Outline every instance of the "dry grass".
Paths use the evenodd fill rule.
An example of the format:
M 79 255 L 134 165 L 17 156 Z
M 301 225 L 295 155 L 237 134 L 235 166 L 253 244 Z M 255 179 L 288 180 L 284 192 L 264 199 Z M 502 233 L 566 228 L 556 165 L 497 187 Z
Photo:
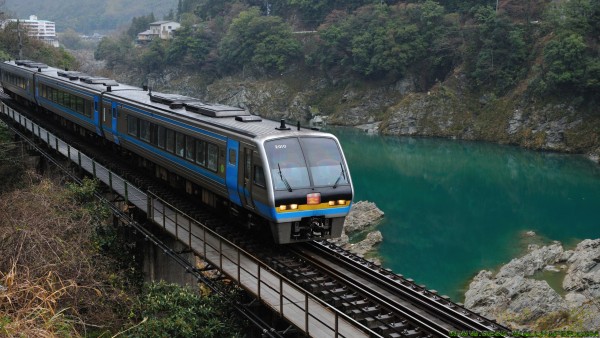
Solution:
M 99 254 L 94 236 L 98 221 L 89 210 L 78 204 L 72 193 L 46 178 L 42 178 L 29 173 L 30 186 L 0 196 L 0 336 L 46 337 L 65 336 L 76 337 L 86 335 L 91 329 L 96 333 L 105 334 L 122 325 L 123 314 L 117 314 L 119 308 L 126 309 L 130 300 L 118 286 L 122 277 L 111 268 L 112 261 Z

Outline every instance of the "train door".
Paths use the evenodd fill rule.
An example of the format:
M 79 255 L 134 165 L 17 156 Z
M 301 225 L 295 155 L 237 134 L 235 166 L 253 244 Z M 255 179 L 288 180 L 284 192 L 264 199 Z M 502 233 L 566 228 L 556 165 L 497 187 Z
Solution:
M 241 179 L 240 179 L 238 188 L 240 196 L 244 206 L 251 209 L 254 209 L 254 205 L 252 195 L 252 190 L 253 186 L 252 182 L 253 154 L 253 150 L 247 147 L 243 147 L 243 164 L 242 171 L 240 174 Z
M 111 129 L 114 139 L 115 144 L 120 144 L 120 140 L 119 139 L 117 130 L 118 122 L 118 109 L 117 104 L 116 102 L 112 102 L 111 107 Z
M 238 162 L 239 142 L 228 138 L 227 144 L 226 175 L 226 184 L 228 192 L 229 198 L 231 201 L 240 206 L 243 205 L 242 204 L 238 190 Z
M 104 99 L 103 99 L 99 109 L 100 118 L 103 131 L 104 132 L 106 137 L 109 141 L 113 141 L 111 126 L 111 117 L 110 119 L 111 110 L 110 112 L 111 106 L 111 102 Z
M 93 119 L 96 130 L 96 133 L 101 136 L 103 136 L 102 131 L 101 123 L 100 121 L 101 117 L 100 114 L 101 114 L 100 110 L 102 105 L 98 96 L 94 96 L 94 106 Z

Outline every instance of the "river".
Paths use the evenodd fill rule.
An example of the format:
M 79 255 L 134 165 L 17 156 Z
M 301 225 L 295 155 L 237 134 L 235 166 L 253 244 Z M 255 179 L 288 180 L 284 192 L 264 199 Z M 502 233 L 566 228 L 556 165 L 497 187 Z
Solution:
M 532 243 L 542 244 L 557 240 L 570 247 L 582 239 L 600 237 L 600 167 L 583 156 L 536 152 L 514 147 L 487 143 L 421 138 L 372 136 L 355 129 L 345 128 L 333 128 L 328 130 L 339 137 L 348 161 L 355 189 L 355 201 L 370 200 L 387 214 L 378 228 L 384 237 L 378 252 L 385 267 L 449 296 L 456 301 L 462 301 L 470 279 L 481 269 L 493 269 L 519 255 Z M 536 237 L 526 236 L 526 231 L 535 231 Z

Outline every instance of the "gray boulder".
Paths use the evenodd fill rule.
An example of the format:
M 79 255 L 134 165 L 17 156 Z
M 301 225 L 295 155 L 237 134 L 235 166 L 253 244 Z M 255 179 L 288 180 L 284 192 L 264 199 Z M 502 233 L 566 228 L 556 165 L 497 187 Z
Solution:
M 567 261 L 569 266 L 566 277 L 563 281 L 563 288 L 568 291 L 576 291 L 582 294 L 587 298 L 592 299 L 600 297 L 600 239 L 593 240 L 587 239 L 579 243 Z
M 568 318 L 558 325 L 586 330 L 596 330 L 600 325 L 600 313 L 598 306 L 600 299 L 600 239 L 597 240 L 583 240 L 574 250 L 564 251 L 558 241 L 546 246 L 530 245 L 528 253 L 522 257 L 513 259 L 507 264 L 501 267 L 495 275 L 492 271 L 483 270 L 473 279 L 465 296 L 465 307 L 513 328 L 535 330 L 540 328 L 535 326 L 538 321 L 542 323 L 548 320 L 557 321 L 551 318 Z M 542 270 L 557 272 L 568 270 L 563 282 L 563 289 L 569 291 L 563 298 L 543 280 L 536 280 L 529 277 Z
M 345 233 L 350 233 L 362 231 L 378 223 L 383 218 L 384 214 L 373 202 L 365 201 L 360 201 L 353 204 L 344 224 Z

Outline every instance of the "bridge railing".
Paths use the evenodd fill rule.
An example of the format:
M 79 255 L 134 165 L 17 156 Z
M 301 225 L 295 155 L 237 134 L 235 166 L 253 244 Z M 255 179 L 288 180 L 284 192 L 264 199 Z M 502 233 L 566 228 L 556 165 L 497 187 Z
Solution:
M 258 299 L 292 323 L 306 334 L 311 336 L 342 337 L 367 337 L 377 335 L 372 331 L 300 287 L 284 276 L 273 270 L 259 259 L 237 246 L 152 193 L 146 193 L 74 147 L 54 135 L 2 102 L 1 112 L 35 135 L 50 148 L 58 152 L 108 186 L 111 190 L 124 198 L 128 202 L 146 213 L 149 219 L 189 247 L 196 253 Z

